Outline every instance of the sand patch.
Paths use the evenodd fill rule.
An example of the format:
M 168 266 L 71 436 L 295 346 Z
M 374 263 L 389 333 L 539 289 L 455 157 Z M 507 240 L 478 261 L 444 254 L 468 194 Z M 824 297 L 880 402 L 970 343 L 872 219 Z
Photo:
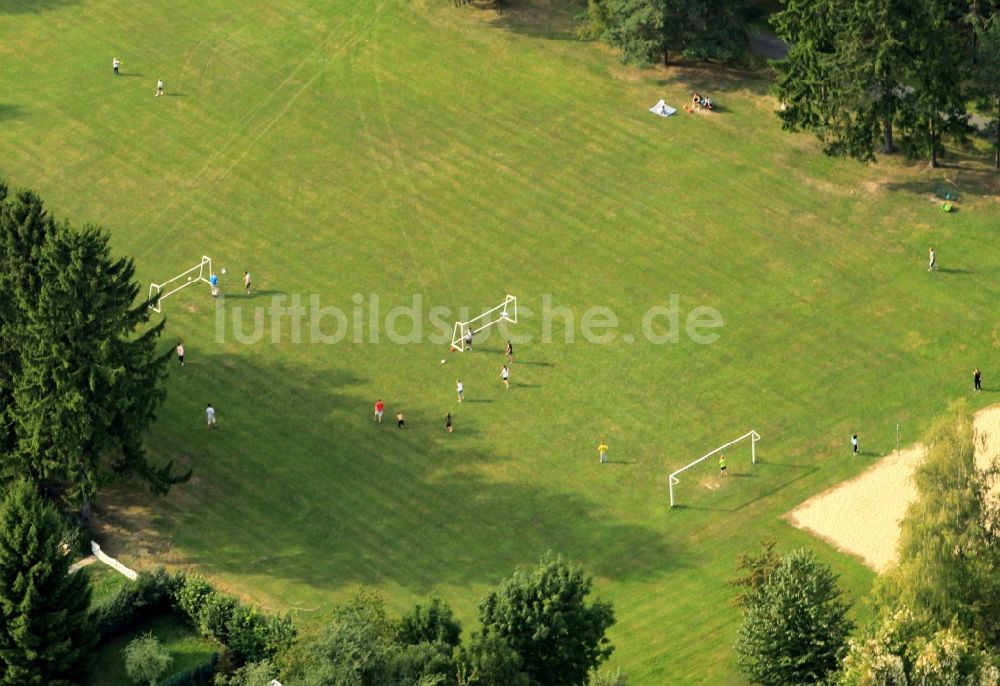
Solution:
M 841 550 L 860 557 L 866 565 L 880 573 L 896 562 L 900 532 L 899 525 L 910 503 L 915 500 L 917 493 L 912 478 L 914 471 L 926 455 L 926 446 L 918 444 L 896 454 L 887 456 L 855 478 L 811 498 L 784 516 L 795 526 L 822 538 Z M 974 417 L 976 436 L 976 462 L 984 470 L 1000 457 L 1000 405 L 980 411 Z

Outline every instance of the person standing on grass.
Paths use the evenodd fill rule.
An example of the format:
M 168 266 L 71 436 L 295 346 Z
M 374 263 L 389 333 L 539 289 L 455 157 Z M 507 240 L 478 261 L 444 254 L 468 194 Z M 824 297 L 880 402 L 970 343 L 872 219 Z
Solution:
M 213 297 L 218 297 L 219 290 L 218 283 L 218 278 L 217 274 L 213 273 L 210 276 L 210 282 L 211 292 Z
M 974 371 L 974 389 L 977 393 L 981 391 L 981 373 L 978 367 Z
M 503 365 L 501 372 L 501 378 L 505 386 L 505 389 L 509 390 L 509 377 L 510 373 L 507 365 Z
M 458 399 L 460 403 L 464 401 L 464 387 L 461 381 L 457 380 L 456 384 L 456 388 Z
M 512 364 L 513 358 L 513 349 L 512 344 L 509 339 L 506 344 L 505 354 L 506 358 L 508 364 Z
M 179 342 L 176 348 L 176 352 L 180 366 L 184 368 L 185 361 L 184 363 L 185 350 L 182 342 Z
M 726 458 L 724 454 L 720 456 L 718 462 L 720 471 L 720 475 L 724 477 L 728 476 Z
M 114 57 L 113 60 L 113 71 L 116 76 L 119 75 L 119 69 L 121 62 L 118 57 Z
M 447 432 L 452 433 L 453 431 L 453 425 L 452 418 L 449 412 L 446 417 L 446 421 L 445 424 Z
M 936 259 L 936 251 L 932 246 L 929 250 L 929 264 L 928 271 L 937 270 Z
M 473 333 L 471 329 L 468 329 L 465 335 L 465 345 L 470 351 L 473 346 Z
M 607 452 L 609 448 L 604 439 L 602 440 L 597 448 L 599 455 L 599 461 L 603 464 L 608 462 L 607 457 Z
M 405 419 L 403 414 L 400 410 L 396 414 L 397 425 L 399 429 L 403 429 L 405 426 Z
M 155 97 L 159 97 L 159 96 L 163 95 L 164 87 L 164 83 L 162 79 L 157 79 L 157 88 Z
M 247 296 L 251 295 L 252 291 L 251 281 L 251 277 L 248 271 L 245 271 L 243 280 L 245 288 L 245 291 Z
M 854 456 L 859 454 L 859 442 L 858 435 L 854 434 L 851 439 L 852 448 Z
M 209 430 L 217 428 L 215 410 L 209 403 L 206 409 L 206 419 Z
M 374 414 L 373 421 L 380 423 L 382 423 L 382 421 L 384 410 L 384 403 L 381 399 L 377 399 L 374 405 Z

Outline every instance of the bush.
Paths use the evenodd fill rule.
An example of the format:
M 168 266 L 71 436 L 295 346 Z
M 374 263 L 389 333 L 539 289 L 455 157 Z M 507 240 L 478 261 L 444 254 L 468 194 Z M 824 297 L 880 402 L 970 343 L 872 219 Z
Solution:
M 123 651 L 126 672 L 128 676 L 134 683 L 155 685 L 158 678 L 170 665 L 172 658 L 166 648 L 150 633 L 135 639 L 128 644 Z
M 144 619 L 160 612 L 169 607 L 169 601 L 177 582 L 165 571 L 161 568 L 151 572 L 142 572 L 135 581 L 128 583 L 122 587 L 117 595 L 93 613 L 92 621 L 101 641 L 106 641 L 116 635 L 123 633 Z

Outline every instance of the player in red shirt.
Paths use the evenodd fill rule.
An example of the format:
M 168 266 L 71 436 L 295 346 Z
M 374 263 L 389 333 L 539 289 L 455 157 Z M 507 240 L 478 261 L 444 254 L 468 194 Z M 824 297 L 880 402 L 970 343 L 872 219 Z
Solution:
M 384 403 L 380 398 L 375 402 L 374 409 L 374 416 L 373 420 L 381 423 L 384 411 Z

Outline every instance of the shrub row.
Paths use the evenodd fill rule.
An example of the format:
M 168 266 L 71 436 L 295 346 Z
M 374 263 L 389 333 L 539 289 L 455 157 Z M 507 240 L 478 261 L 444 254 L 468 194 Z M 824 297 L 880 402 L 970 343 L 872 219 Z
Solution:
M 219 661 L 219 654 L 213 653 L 208 661 L 195 667 L 176 674 L 162 681 L 158 682 L 158 686 L 211 686 L 217 665 Z
M 152 572 L 141 572 L 136 580 L 125 585 L 113 599 L 94 612 L 93 621 L 102 643 L 131 629 L 142 620 L 159 613 L 173 609 L 185 617 L 200 634 L 216 641 L 226 649 L 229 658 L 227 662 L 235 666 L 272 658 L 291 643 L 296 632 L 290 616 L 269 616 L 229 595 L 219 592 L 203 577 L 184 573 L 170 574 L 160 567 Z M 200 684 L 200 674 L 192 674 L 203 666 L 175 676 L 190 679 L 177 684 Z M 220 658 L 215 656 L 207 673 L 213 673 Z

